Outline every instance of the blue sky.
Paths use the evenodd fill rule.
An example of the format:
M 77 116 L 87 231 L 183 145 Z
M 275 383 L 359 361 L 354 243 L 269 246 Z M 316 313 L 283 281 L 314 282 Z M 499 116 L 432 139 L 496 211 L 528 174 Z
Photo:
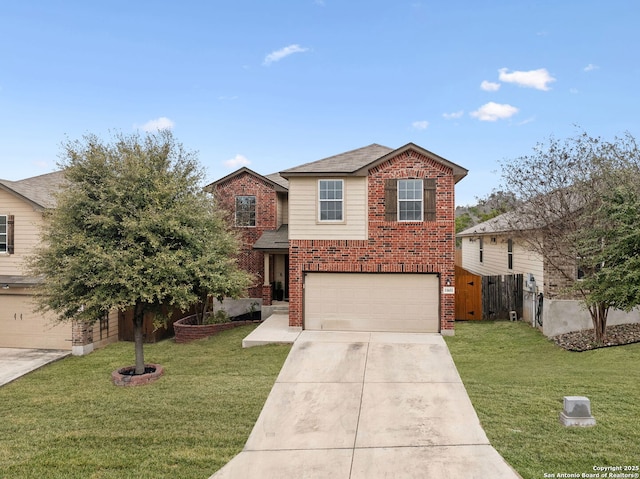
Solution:
M 637 29 L 640 24 L 640 3 L 635 0 L 453 0 L 445 1 L 409 0 L 288 0 L 134 1 L 15 0 L 3 2 L 0 32 L 0 178 L 15 180 L 55 170 L 62 142 L 91 132 L 107 139 L 110 131 L 130 132 L 168 126 L 188 149 L 197 150 L 211 182 L 244 165 L 263 175 L 374 143 L 396 148 L 411 141 L 468 169 L 470 174 L 456 186 L 456 204 L 468 204 L 489 193 L 499 182 L 499 161 L 529 154 L 533 146 L 552 135 L 561 138 L 574 135 L 581 128 L 591 135 L 609 138 L 627 131 L 640 138 L 640 53 Z

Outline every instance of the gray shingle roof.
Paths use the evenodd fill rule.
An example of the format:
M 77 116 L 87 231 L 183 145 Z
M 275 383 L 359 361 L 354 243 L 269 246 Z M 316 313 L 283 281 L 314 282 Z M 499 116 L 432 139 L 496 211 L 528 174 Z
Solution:
M 286 178 L 290 174 L 311 174 L 315 173 L 328 174 L 353 173 L 383 156 L 393 151 L 393 149 L 377 144 L 371 144 L 371 145 L 360 148 L 319 160 L 288 169 L 280 173 Z
M 59 191 L 66 180 L 62 171 L 58 171 L 41 175 L 16 181 L 0 180 L 0 187 L 21 197 L 42 208 L 50 208 L 55 207 L 56 203 L 54 194 Z
M 277 250 L 288 249 L 289 244 L 288 231 L 288 225 L 284 224 L 277 230 L 272 230 L 264 231 L 261 237 L 256 242 L 253 247 L 254 249 L 265 250 Z
M 284 178 L 278 173 L 272 173 L 274 174 L 265 175 L 265 179 L 266 178 L 288 190 L 289 186 L 289 184 L 288 180 Z

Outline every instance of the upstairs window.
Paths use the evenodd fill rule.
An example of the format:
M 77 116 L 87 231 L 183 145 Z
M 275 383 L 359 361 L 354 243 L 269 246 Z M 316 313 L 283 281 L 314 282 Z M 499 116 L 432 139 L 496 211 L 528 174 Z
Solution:
M 482 263 L 483 263 L 484 257 L 483 252 L 484 254 L 484 244 L 483 237 L 480 237 L 479 240 L 479 262 Z
M 243 227 L 256 227 L 256 196 L 236 196 L 235 215 L 236 226 Z
M 508 269 L 511 270 L 513 269 L 513 241 L 512 239 L 508 239 L 507 243 L 508 257 Z
M 423 179 L 389 179 L 385 180 L 385 221 L 416 222 L 436 220 L 436 180 L 431 178 Z
M 397 186 L 398 190 L 398 221 L 422 221 L 423 217 L 423 182 L 419 179 L 407 179 L 405 180 L 398 180 Z
M 319 217 L 319 221 L 331 221 L 336 222 L 343 221 L 344 215 L 343 216 L 344 185 L 343 180 L 319 180 L 318 186 L 319 190 L 318 195 Z
M 14 219 L 13 215 L 0 215 L 0 253 L 4 253 L 13 254 L 14 250 L 13 231 Z

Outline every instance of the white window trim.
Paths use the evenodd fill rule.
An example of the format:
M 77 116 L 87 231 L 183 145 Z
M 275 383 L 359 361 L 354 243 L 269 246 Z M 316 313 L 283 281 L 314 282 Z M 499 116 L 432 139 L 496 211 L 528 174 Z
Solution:
M 317 222 L 324 224 L 336 224 L 345 223 L 346 212 L 345 203 L 345 199 L 346 195 L 345 190 L 345 182 L 343 179 L 335 178 L 325 178 L 323 179 L 319 179 L 317 183 Z M 320 184 L 325 181 L 338 181 L 341 183 L 342 193 L 342 198 L 338 200 L 339 199 L 320 199 Z M 341 207 L 342 219 L 336 220 L 325 220 L 321 219 L 321 208 L 322 202 L 341 202 Z
M 0 219 L 4 219 L 5 229 L 5 233 L 0 233 L 0 235 L 4 236 L 4 251 L 0 251 L 0 255 L 8 255 L 9 246 L 8 242 L 9 238 L 9 226 L 8 221 L 9 215 L 6 215 L 2 214 L 1 216 L 0 214 Z
M 396 191 L 397 191 L 397 222 L 406 222 L 410 223 L 423 222 L 424 220 L 424 180 L 417 178 L 402 178 L 398 179 Z M 401 210 L 400 206 L 401 202 L 415 202 L 419 200 L 415 199 L 407 200 L 408 199 L 400 200 L 400 181 L 409 181 L 419 181 L 421 186 L 420 189 L 420 219 L 416 219 L 406 220 L 401 219 Z

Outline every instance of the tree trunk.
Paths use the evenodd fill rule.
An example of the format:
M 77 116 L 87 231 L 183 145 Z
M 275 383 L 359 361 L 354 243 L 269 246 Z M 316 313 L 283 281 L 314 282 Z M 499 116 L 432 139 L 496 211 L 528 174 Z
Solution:
M 606 329 L 607 317 L 609 308 L 606 304 L 601 302 L 598 302 L 589 306 L 589 312 L 590 312 L 594 328 L 594 338 L 597 344 L 603 344 L 606 340 Z
M 134 315 L 133 319 L 134 327 L 135 360 L 135 375 L 144 374 L 145 370 L 143 343 L 143 331 L 144 315 L 145 309 L 143 303 L 137 303 L 134 309 Z

